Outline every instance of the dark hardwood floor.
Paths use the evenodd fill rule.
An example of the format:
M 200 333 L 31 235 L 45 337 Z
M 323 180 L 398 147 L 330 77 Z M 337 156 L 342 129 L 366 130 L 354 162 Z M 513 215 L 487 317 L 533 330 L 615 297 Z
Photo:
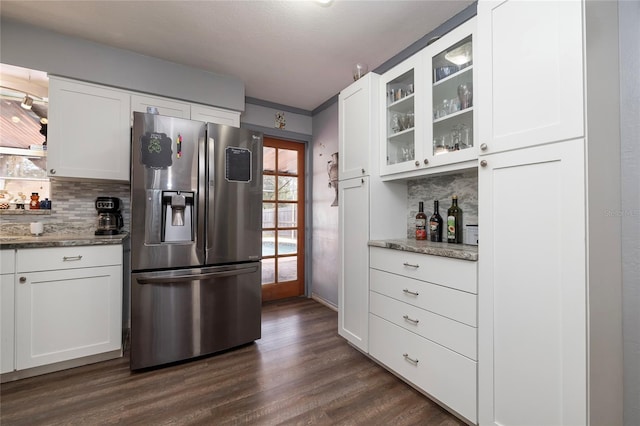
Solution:
M 463 425 L 459 420 L 357 351 L 337 335 L 337 313 L 311 299 L 299 298 L 264 304 L 262 338 L 254 343 L 235 350 L 189 362 L 138 373 L 130 373 L 127 357 L 4 384 L 0 388 L 0 424 L 5 425 L 77 425 L 132 424 L 146 425 L 189 424 L 225 425 L 244 424 L 266 425 L 285 424 L 347 425 L 352 424 L 383 425 Z

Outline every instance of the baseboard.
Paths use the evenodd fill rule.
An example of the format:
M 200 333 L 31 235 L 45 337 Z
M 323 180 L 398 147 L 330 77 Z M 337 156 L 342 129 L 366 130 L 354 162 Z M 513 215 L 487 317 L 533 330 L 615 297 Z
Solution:
M 338 311 L 338 307 L 332 303 L 312 292 L 311 297 L 312 299 L 337 312 Z

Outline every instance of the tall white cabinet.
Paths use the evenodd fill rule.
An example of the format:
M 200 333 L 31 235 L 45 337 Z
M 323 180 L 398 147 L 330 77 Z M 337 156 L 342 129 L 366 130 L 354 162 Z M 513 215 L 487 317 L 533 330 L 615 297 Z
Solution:
M 368 73 L 340 93 L 339 98 L 339 254 L 340 263 L 338 303 L 339 313 L 339 334 L 362 351 L 368 352 L 369 272 L 369 259 L 368 240 L 375 238 L 389 238 L 406 233 L 403 221 L 397 219 L 404 217 L 406 206 L 406 185 L 380 182 L 378 169 L 378 93 L 379 75 Z
M 478 53 L 476 57 L 481 102 L 479 127 L 481 148 L 479 175 L 479 295 L 478 412 L 480 425 L 579 425 L 622 424 L 622 360 L 620 226 L 616 211 L 620 209 L 618 87 L 617 2 L 565 1 L 559 2 L 480 1 L 478 5 Z

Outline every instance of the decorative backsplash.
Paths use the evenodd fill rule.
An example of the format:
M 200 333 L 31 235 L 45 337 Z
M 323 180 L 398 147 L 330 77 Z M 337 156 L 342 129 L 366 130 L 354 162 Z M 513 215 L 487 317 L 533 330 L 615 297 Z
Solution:
M 44 223 L 44 233 L 72 233 L 93 232 L 96 228 L 97 214 L 94 204 L 97 196 L 112 196 L 119 197 L 123 203 L 122 211 L 124 222 L 124 230 L 129 232 L 130 220 L 130 187 L 128 183 L 97 182 L 77 182 L 52 180 L 51 185 L 51 193 L 52 207 L 50 215 L 0 215 L 0 234 L 7 235 L 24 235 L 29 234 L 29 223 L 35 221 L 40 221 Z
M 478 176 L 477 169 L 456 173 L 426 177 L 408 181 L 407 232 L 407 238 L 415 238 L 415 217 L 418 211 L 418 205 L 420 201 L 424 202 L 424 211 L 428 218 L 433 213 L 434 201 L 439 200 L 439 213 L 444 218 L 451 203 L 452 195 L 458 195 L 458 204 L 463 212 L 463 225 L 478 224 Z

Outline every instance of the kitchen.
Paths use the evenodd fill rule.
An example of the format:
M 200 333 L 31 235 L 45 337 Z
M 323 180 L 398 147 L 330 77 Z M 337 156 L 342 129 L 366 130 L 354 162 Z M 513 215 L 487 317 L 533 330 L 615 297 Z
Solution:
M 313 138 L 308 140 L 314 145 L 314 166 L 316 161 L 323 161 L 326 167 L 326 159 L 333 151 L 329 149 L 322 150 L 330 143 L 336 143 L 337 139 L 337 108 L 337 104 L 333 105 L 316 113 L 312 119 L 307 116 L 298 117 L 308 126 L 309 122 L 313 121 L 313 131 L 308 130 L 310 127 L 297 127 L 296 118 L 298 118 L 295 113 L 287 113 L 287 127 L 295 132 L 308 135 L 313 134 Z M 318 269 L 317 273 L 312 274 L 314 281 L 311 285 L 311 293 L 315 293 L 326 300 L 336 305 L 338 299 L 337 294 L 338 290 L 337 285 L 337 275 L 335 278 L 331 277 L 331 272 L 325 272 L 327 269 L 331 271 L 336 268 L 330 267 L 324 267 L 320 264 L 315 263 L 310 267 Z M 29 35 L 34 35 L 25 29 L 15 26 L 7 25 L 3 21 L 3 47 L 3 58 L 11 59 L 13 55 L 19 55 L 14 58 L 14 63 L 18 65 L 31 63 L 34 60 L 20 56 L 19 52 L 12 52 L 11 45 L 11 35 L 20 35 L 21 45 L 25 45 L 29 39 Z M 317 184 L 315 178 L 314 180 L 314 193 L 320 193 L 319 188 L 326 187 L 326 172 L 322 164 L 318 167 L 314 167 L 314 178 L 318 175 Z M 92 206 L 93 199 L 95 199 L 95 195 L 89 197 L 87 213 L 87 219 L 91 221 L 95 221 L 95 211 Z M 623 221 L 629 221 L 629 229 L 633 229 L 637 224 L 637 215 L 626 215 L 622 214 Z M 407 203 L 404 215 L 407 219 L 402 222 L 408 222 L 411 215 L 411 209 L 417 209 L 416 203 L 412 201 L 411 204 Z M 314 251 L 314 263 L 316 259 L 331 259 L 331 252 Z M 117 186 L 112 189 L 108 189 L 107 192 L 113 195 L 125 194 L 121 198 L 126 199 L 127 189 L 123 191 Z M 108 84 L 111 77 L 104 77 L 105 71 L 97 67 L 91 71 L 97 75 L 101 75 L 104 80 L 103 83 Z M 56 188 L 57 183 L 53 180 L 52 194 L 59 194 L 64 193 L 64 188 Z M 78 192 L 91 194 L 91 184 L 86 184 L 86 186 L 81 186 Z M 625 373 L 625 377 L 634 377 L 634 367 L 632 362 Z M 473 208 L 471 207 L 463 206 L 463 210 L 465 211 L 465 215 L 472 214 Z M 633 205 L 629 208 L 620 208 L 619 212 L 629 211 L 633 213 L 634 209 Z M 319 223 L 325 225 L 328 218 L 320 218 L 314 223 Z M 632 248 L 635 240 L 625 240 L 628 248 Z M 59 39 L 53 38 L 47 33 L 40 33 L 40 35 L 45 35 L 49 37 L 51 42 Z M 621 43 L 624 41 L 630 44 L 631 37 L 621 38 Z M 625 313 L 625 319 L 633 320 L 634 317 L 630 314 Z M 83 48 L 88 49 L 86 45 L 76 44 L 76 48 Z M 621 61 L 628 60 L 632 60 L 627 57 L 621 55 Z M 632 7 L 621 1 L 621 7 Z M 321 151 L 325 154 L 321 159 L 318 155 Z M 626 398 L 633 398 L 633 395 L 624 394 Z M 56 207 L 56 195 L 52 196 L 54 203 Z M 633 46 L 625 51 L 634 51 Z M 333 194 L 329 193 L 327 198 L 332 198 Z M 250 112 L 249 106 L 247 106 L 246 113 Z M 51 49 L 60 51 L 60 45 L 55 49 Z M 46 41 L 38 40 L 42 43 L 46 45 Z M 535 230 L 526 230 L 526 232 L 535 232 Z M 634 405 L 625 404 L 625 408 Z M 621 65 L 621 70 L 628 69 Z M 627 16 L 633 16 L 633 13 L 628 13 Z M 36 67 L 32 67 L 38 69 L 43 69 L 43 67 Z M 443 198 L 440 198 L 442 203 L 445 204 Z M 630 126 L 633 121 L 627 121 Z M 329 123 L 329 128 L 323 125 Z M 633 312 L 633 307 L 632 309 L 625 312 Z M 36 51 L 38 50 L 24 49 L 31 51 Z M 467 219 L 471 219 L 471 217 L 464 216 Z M 619 209 L 612 208 L 615 212 Z M 633 333 L 633 327 L 629 333 Z M 132 59 L 129 56 L 125 59 Z M 626 29 L 630 31 L 630 26 Z M 450 198 L 446 195 L 445 199 Z M 322 234 L 317 236 L 321 238 Z M 39 32 L 34 30 L 36 34 Z M 234 109 L 232 105 L 230 109 Z M 271 122 L 268 126 L 272 126 Z M 448 195 L 452 195 L 451 191 Z M 621 16 L 626 15 L 621 13 Z M 468 179 L 473 181 L 473 178 Z M 630 334 L 631 338 L 634 335 Z M 198 77 L 194 75 L 193 78 Z M 182 96 L 175 96 L 179 98 Z M 125 216 L 125 223 L 127 219 Z M 6 48 L 5 43 L 8 45 Z M 326 264 L 331 265 L 331 263 Z

